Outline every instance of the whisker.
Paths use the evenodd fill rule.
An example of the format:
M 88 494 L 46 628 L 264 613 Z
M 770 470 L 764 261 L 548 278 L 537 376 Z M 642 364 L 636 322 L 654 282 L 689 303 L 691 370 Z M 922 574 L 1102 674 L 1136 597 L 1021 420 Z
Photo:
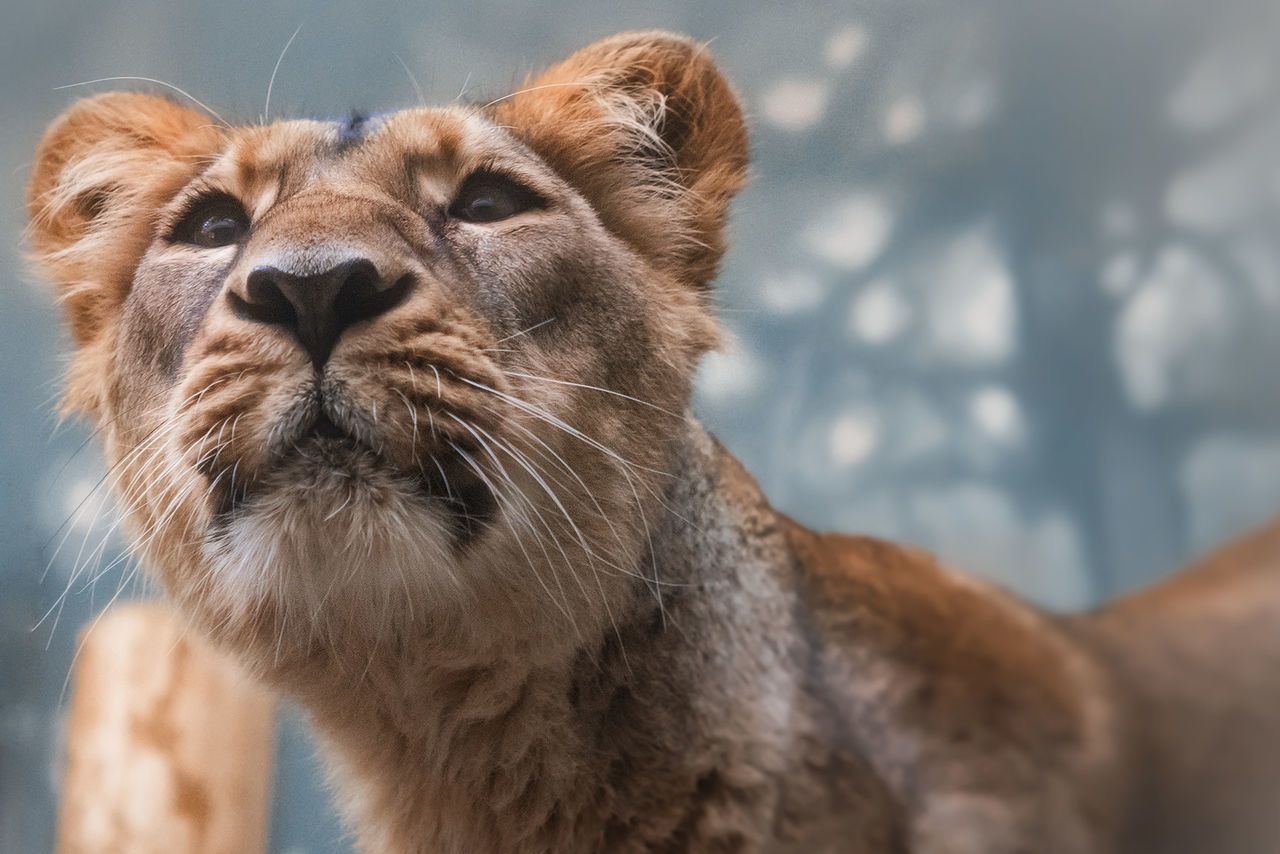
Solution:
M 83 504 L 92 498 L 99 488 L 111 478 L 117 469 L 133 459 L 170 426 L 167 416 L 141 439 L 140 444 L 107 469 L 77 506 L 59 526 L 50 535 L 42 547 L 42 551 L 47 549 L 59 532 L 73 520 Z M 99 424 L 76 450 L 55 476 L 49 488 L 52 489 L 52 485 L 67 467 L 75 455 L 79 454 L 87 444 L 114 423 L 115 419 L 108 419 Z M 214 385 L 222 382 L 224 378 L 219 378 L 178 405 L 179 409 L 198 394 L 202 394 Z
M 274 83 L 283 60 L 287 52 L 302 28 L 303 24 L 300 23 L 288 40 L 279 55 L 270 76 L 265 99 L 264 110 L 264 124 L 270 123 L 270 107 L 271 99 Z
M 110 491 L 101 488 L 116 475 L 119 469 L 149 450 L 163 434 L 159 426 L 133 450 L 108 469 L 85 497 L 79 503 L 59 529 L 66 528 L 66 532 L 47 563 L 41 578 L 47 577 L 72 532 L 71 524 L 81 513 L 86 503 L 97 498 L 92 521 L 86 529 L 80 550 L 74 562 L 66 586 L 50 608 L 30 630 L 35 631 L 48 617 L 56 611 L 48 643 L 51 643 L 66 599 L 74 588 L 77 579 L 97 550 L 90 552 L 88 561 L 84 561 L 84 549 L 92 532 L 97 528 L 98 520 L 110 495 Z M 103 537 L 102 547 L 105 548 L 106 541 L 119 521 Z
M 551 317 L 518 332 L 498 340 L 494 343 L 501 344 L 531 332 L 556 320 L 556 317 Z
M 561 385 L 593 390 L 619 397 L 645 406 L 667 415 L 684 420 L 685 416 L 671 411 L 651 403 L 617 391 L 597 386 L 529 374 L 508 370 L 506 374 L 514 376 Z
M 620 550 L 625 553 L 627 547 L 618 530 L 600 504 L 594 493 L 571 466 L 532 431 L 515 421 L 511 421 L 506 425 L 520 431 L 542 448 L 529 448 L 545 460 L 566 471 L 576 482 L 585 496 L 592 504 L 598 516 L 609 529 Z M 607 566 L 621 573 L 659 586 L 685 588 L 697 585 L 689 583 L 664 581 L 627 570 L 612 562 L 606 562 Z M 565 489 L 565 484 L 557 478 L 553 477 L 522 454 L 523 458 L 544 473 L 551 481 Z M 514 451 L 514 446 L 503 450 Z M 556 459 L 548 459 L 548 454 Z
M 468 85 L 472 75 L 472 74 L 469 70 L 465 77 L 462 85 L 457 95 L 453 100 L 454 103 L 461 101 L 465 94 Z
M 597 556 L 571 515 L 554 491 L 534 469 L 531 462 L 512 448 L 497 440 L 481 428 L 473 429 L 460 419 L 455 419 L 475 436 L 477 430 L 490 439 L 494 446 L 504 451 L 531 475 L 552 500 L 572 530 L 582 550 L 592 574 L 600 600 L 619 644 L 619 649 L 625 665 L 629 668 L 623 639 L 607 594 L 604 589 L 596 563 Z M 566 562 L 566 567 L 585 596 L 586 592 L 564 550 L 540 512 L 530 503 L 531 507 L 555 542 Z M 608 561 L 604 561 L 605 565 L 617 570 L 626 575 L 634 575 Z M 489 452 L 495 463 L 507 478 L 511 480 L 495 457 Z M 665 626 L 665 611 L 659 594 L 658 601 Z M 486 443 L 477 436 L 481 446 L 488 450 Z
M 586 84 L 586 81 L 572 81 L 568 82 L 560 82 L 544 84 L 524 88 L 500 97 L 489 102 L 481 107 L 481 109 L 487 109 L 505 101 L 527 93 L 553 88 L 571 87 L 580 88 Z
M 418 443 L 418 420 L 417 409 L 413 406 L 405 395 L 399 389 L 392 387 L 392 390 L 401 397 L 412 419 L 412 436 L 411 447 L 415 456 Z
M 55 91 L 107 82 L 119 82 L 126 81 L 145 82 L 165 87 L 186 98 L 216 119 L 225 127 L 229 129 L 231 125 L 216 111 L 180 87 L 162 80 L 141 76 L 110 76 L 70 84 L 66 84 L 54 87 Z
M 627 460 L 605 446 L 550 413 L 524 401 L 463 376 L 458 376 L 459 380 L 482 390 L 487 391 L 510 403 L 520 409 L 553 425 L 590 445 L 615 460 L 631 468 L 645 471 L 667 477 L 674 477 L 671 474 Z
M 425 96 L 421 87 L 417 79 L 404 60 L 395 51 L 391 51 L 391 55 L 395 58 L 408 77 L 416 96 L 418 105 L 424 107 L 426 106 Z
M 505 512 L 503 516 L 512 534 L 513 540 L 526 558 L 532 574 L 551 602 L 569 622 L 576 635 L 580 635 L 576 620 L 563 602 L 557 600 L 537 570 L 536 565 L 524 547 L 522 539 Z M 450 447 L 458 454 L 496 496 L 500 498 L 508 498 L 507 494 L 498 488 L 474 460 L 454 443 L 450 443 Z M 549 567 L 551 564 L 551 559 L 540 539 L 535 535 L 533 539 L 542 551 Z M 526 525 L 533 531 L 531 520 L 521 514 Z M 507 508 L 515 509 L 508 503 Z M 561 589 L 561 598 L 565 594 Z

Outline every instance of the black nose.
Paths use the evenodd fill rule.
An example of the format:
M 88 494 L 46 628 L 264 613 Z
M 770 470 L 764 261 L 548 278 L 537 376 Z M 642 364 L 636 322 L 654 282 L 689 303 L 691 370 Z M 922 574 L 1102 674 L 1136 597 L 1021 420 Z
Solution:
M 399 304 L 407 294 L 412 284 L 412 276 L 404 275 L 394 282 L 386 282 L 372 262 L 366 259 L 355 259 L 343 262 L 320 274 L 304 276 L 295 275 L 271 266 L 260 266 L 252 270 L 246 279 L 246 297 L 230 292 L 229 296 L 233 309 L 241 316 L 258 322 L 280 326 L 293 334 L 310 356 L 317 369 L 324 365 L 343 331 L 358 322 L 378 316 Z

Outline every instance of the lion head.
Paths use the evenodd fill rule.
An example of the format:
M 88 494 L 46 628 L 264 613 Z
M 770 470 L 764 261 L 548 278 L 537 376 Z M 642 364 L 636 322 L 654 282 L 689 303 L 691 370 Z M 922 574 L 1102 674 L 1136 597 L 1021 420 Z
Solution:
M 162 97 L 114 92 L 79 101 L 50 127 L 40 145 L 28 196 L 35 259 L 57 286 L 76 347 L 65 402 L 98 426 L 135 543 L 168 592 L 208 631 L 278 665 L 334 653 L 338 641 L 393 642 L 422 624 L 477 642 L 498 634 L 534 649 L 603 625 L 634 586 L 699 357 L 718 340 L 708 290 L 722 252 L 727 204 L 746 178 L 747 142 L 738 102 L 700 45 L 664 33 L 633 33 L 600 41 L 491 105 L 412 109 L 375 117 L 231 127 Z

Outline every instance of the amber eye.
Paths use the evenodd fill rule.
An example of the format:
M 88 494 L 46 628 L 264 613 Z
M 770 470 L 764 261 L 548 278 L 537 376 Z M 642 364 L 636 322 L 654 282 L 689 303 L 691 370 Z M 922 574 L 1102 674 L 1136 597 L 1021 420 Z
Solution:
M 475 223 L 486 223 L 504 220 L 542 204 L 541 199 L 534 192 L 506 177 L 490 173 L 476 174 L 467 179 L 448 210 L 449 216 L 463 221 Z
M 229 196 L 218 196 L 197 202 L 175 227 L 171 235 L 172 240 L 205 248 L 216 248 L 231 245 L 240 241 L 250 228 L 248 216 L 240 202 Z

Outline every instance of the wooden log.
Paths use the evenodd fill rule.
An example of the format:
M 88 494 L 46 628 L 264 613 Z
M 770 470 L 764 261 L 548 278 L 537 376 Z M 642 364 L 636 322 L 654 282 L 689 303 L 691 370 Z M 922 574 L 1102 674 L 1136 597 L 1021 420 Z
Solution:
M 190 631 L 168 606 L 157 603 L 137 603 L 114 607 L 84 633 L 75 671 L 75 686 L 67 737 L 67 766 L 62 791 L 56 849 L 59 854 L 258 854 L 266 849 L 274 734 L 274 701 L 266 691 L 250 683 L 239 667 Z

